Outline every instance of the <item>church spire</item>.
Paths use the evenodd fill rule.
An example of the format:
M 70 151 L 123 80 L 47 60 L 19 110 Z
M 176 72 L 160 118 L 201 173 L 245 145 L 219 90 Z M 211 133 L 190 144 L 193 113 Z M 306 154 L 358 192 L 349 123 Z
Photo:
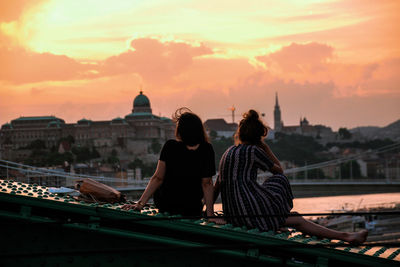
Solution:
M 275 101 L 276 99 L 275 103 L 275 107 L 279 107 L 278 98 L 277 91 L 276 93 L 276 97 Z
M 281 118 L 281 113 L 278 101 L 278 96 L 276 91 L 276 98 L 274 112 L 274 130 L 277 131 L 281 131 L 283 127 L 283 124 Z

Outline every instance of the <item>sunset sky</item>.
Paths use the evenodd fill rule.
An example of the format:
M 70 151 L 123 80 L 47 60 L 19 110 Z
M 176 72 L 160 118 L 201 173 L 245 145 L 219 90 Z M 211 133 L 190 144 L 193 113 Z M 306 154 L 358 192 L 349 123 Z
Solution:
M 400 118 L 400 1 L 353 0 L 349 1 L 285 0 L 244 1 L 136 0 L 0 0 L 0 125 L 22 116 L 54 115 L 72 123 L 83 118 L 95 120 L 108 120 L 118 117 L 123 117 L 131 112 L 133 100 L 141 88 L 150 99 L 154 114 L 170 117 L 177 107 L 187 106 L 204 118 L 222 118 L 231 121 L 229 107 L 236 106 L 238 120 L 240 114 L 251 108 L 266 114 L 265 121 L 272 126 L 275 92 L 278 92 L 284 125 L 297 125 L 301 117 L 307 117 L 311 124 L 324 124 L 336 130 L 340 127 L 384 126 Z

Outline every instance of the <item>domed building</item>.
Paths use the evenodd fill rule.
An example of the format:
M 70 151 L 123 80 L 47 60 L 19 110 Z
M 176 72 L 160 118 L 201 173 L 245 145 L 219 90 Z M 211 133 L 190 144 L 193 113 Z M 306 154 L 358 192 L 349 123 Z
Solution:
M 134 98 L 133 105 L 132 113 L 152 113 L 152 110 L 150 105 L 150 101 L 147 96 L 146 97 L 143 93 L 143 91 L 140 91 L 139 95 Z
M 66 123 L 61 119 L 53 116 L 37 117 L 21 117 L 3 125 L 0 130 L 0 153 L 8 149 L 9 160 L 23 160 L 25 156 L 30 154 L 29 151 L 24 151 L 24 148 L 37 139 L 43 140 L 49 149 L 58 144 L 58 140 L 65 137 L 72 136 L 75 141 L 75 145 L 82 146 L 93 147 L 97 149 L 103 157 L 107 157 L 113 149 L 118 149 L 120 160 L 130 160 L 136 156 L 143 157 L 156 152 L 151 151 L 151 144 L 156 141 L 161 144 L 169 139 L 174 138 L 175 125 L 171 119 L 154 115 L 152 111 L 149 98 L 140 91 L 138 95 L 134 98 L 132 112 L 123 118 L 119 117 L 103 121 L 95 121 L 83 118 L 74 123 Z
M 131 113 L 125 116 L 125 120 L 129 123 L 128 124 L 135 128 L 135 137 L 138 139 L 144 139 L 153 138 L 168 139 L 173 138 L 174 134 L 174 125 L 171 119 L 154 115 L 151 108 L 150 101 L 147 96 L 143 94 L 143 91 L 140 91 L 139 95 L 136 96 L 133 102 L 133 108 Z
M 147 96 L 143 94 L 143 91 L 140 91 L 138 96 L 137 94 L 133 102 L 133 106 L 132 113 L 129 114 L 125 116 L 125 119 L 129 120 L 136 119 L 145 119 L 143 118 L 152 119 L 160 119 L 159 117 L 152 114 L 152 110 L 150 105 L 150 101 Z

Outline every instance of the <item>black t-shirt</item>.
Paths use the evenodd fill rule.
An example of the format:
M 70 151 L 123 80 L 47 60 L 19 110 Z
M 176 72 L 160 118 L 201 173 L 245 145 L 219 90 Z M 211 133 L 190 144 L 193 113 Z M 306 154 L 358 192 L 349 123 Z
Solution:
M 154 195 L 154 200 L 157 208 L 162 212 L 168 212 L 172 214 L 191 215 L 201 215 L 203 193 L 201 183 L 203 178 L 212 177 L 215 173 L 215 158 L 214 151 L 210 143 L 206 143 L 200 144 L 196 150 L 189 150 L 184 143 L 174 140 L 168 140 L 164 145 L 161 151 L 160 160 L 165 162 L 166 166 L 166 171 L 163 183 Z

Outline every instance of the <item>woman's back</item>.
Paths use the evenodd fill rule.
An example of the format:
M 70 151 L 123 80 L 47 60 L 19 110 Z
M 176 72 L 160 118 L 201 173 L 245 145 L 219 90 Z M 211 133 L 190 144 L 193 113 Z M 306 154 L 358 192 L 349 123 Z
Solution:
M 262 231 L 277 230 L 282 226 L 294 227 L 307 234 L 334 239 L 338 239 L 353 243 L 364 243 L 369 233 L 365 230 L 353 233 L 335 231 L 316 224 L 299 216 L 288 217 L 293 206 L 293 196 L 289 182 L 283 171 L 281 164 L 268 145 L 263 142 L 268 133 L 268 127 L 260 120 L 257 111 L 249 110 L 240 122 L 236 135 L 239 145 L 230 147 L 224 154 L 220 162 L 219 175 L 216 186 L 221 192 L 223 208 L 227 221 L 236 226 L 246 226 L 250 228 L 257 228 Z M 261 186 L 256 182 L 258 168 L 269 171 L 275 175 L 267 179 Z
M 265 152 L 259 147 L 255 145 L 248 145 L 242 144 L 228 148 L 222 157 L 219 168 L 219 177 L 221 184 L 221 194 L 225 216 L 234 216 L 227 220 L 232 224 L 240 226 L 245 225 L 251 228 L 258 228 L 261 230 L 277 230 L 283 223 L 286 217 L 268 217 L 262 218 L 258 215 L 281 215 L 288 214 L 293 206 L 292 202 L 293 196 L 288 182 L 286 177 L 278 174 L 271 177 L 262 185 L 257 183 L 257 171 L 260 169 L 265 171 L 270 169 L 274 163 L 270 160 Z
M 174 140 L 170 140 L 165 143 L 160 154 L 160 160 L 166 163 L 166 171 L 163 183 L 154 195 L 154 200 L 160 211 L 167 211 L 174 214 L 191 215 L 200 215 L 203 206 L 201 201 L 203 194 L 201 183 L 203 178 L 208 177 L 212 177 L 215 173 L 214 152 L 211 144 L 206 142 L 199 145 L 197 149 L 193 150 L 188 149 L 184 143 Z

